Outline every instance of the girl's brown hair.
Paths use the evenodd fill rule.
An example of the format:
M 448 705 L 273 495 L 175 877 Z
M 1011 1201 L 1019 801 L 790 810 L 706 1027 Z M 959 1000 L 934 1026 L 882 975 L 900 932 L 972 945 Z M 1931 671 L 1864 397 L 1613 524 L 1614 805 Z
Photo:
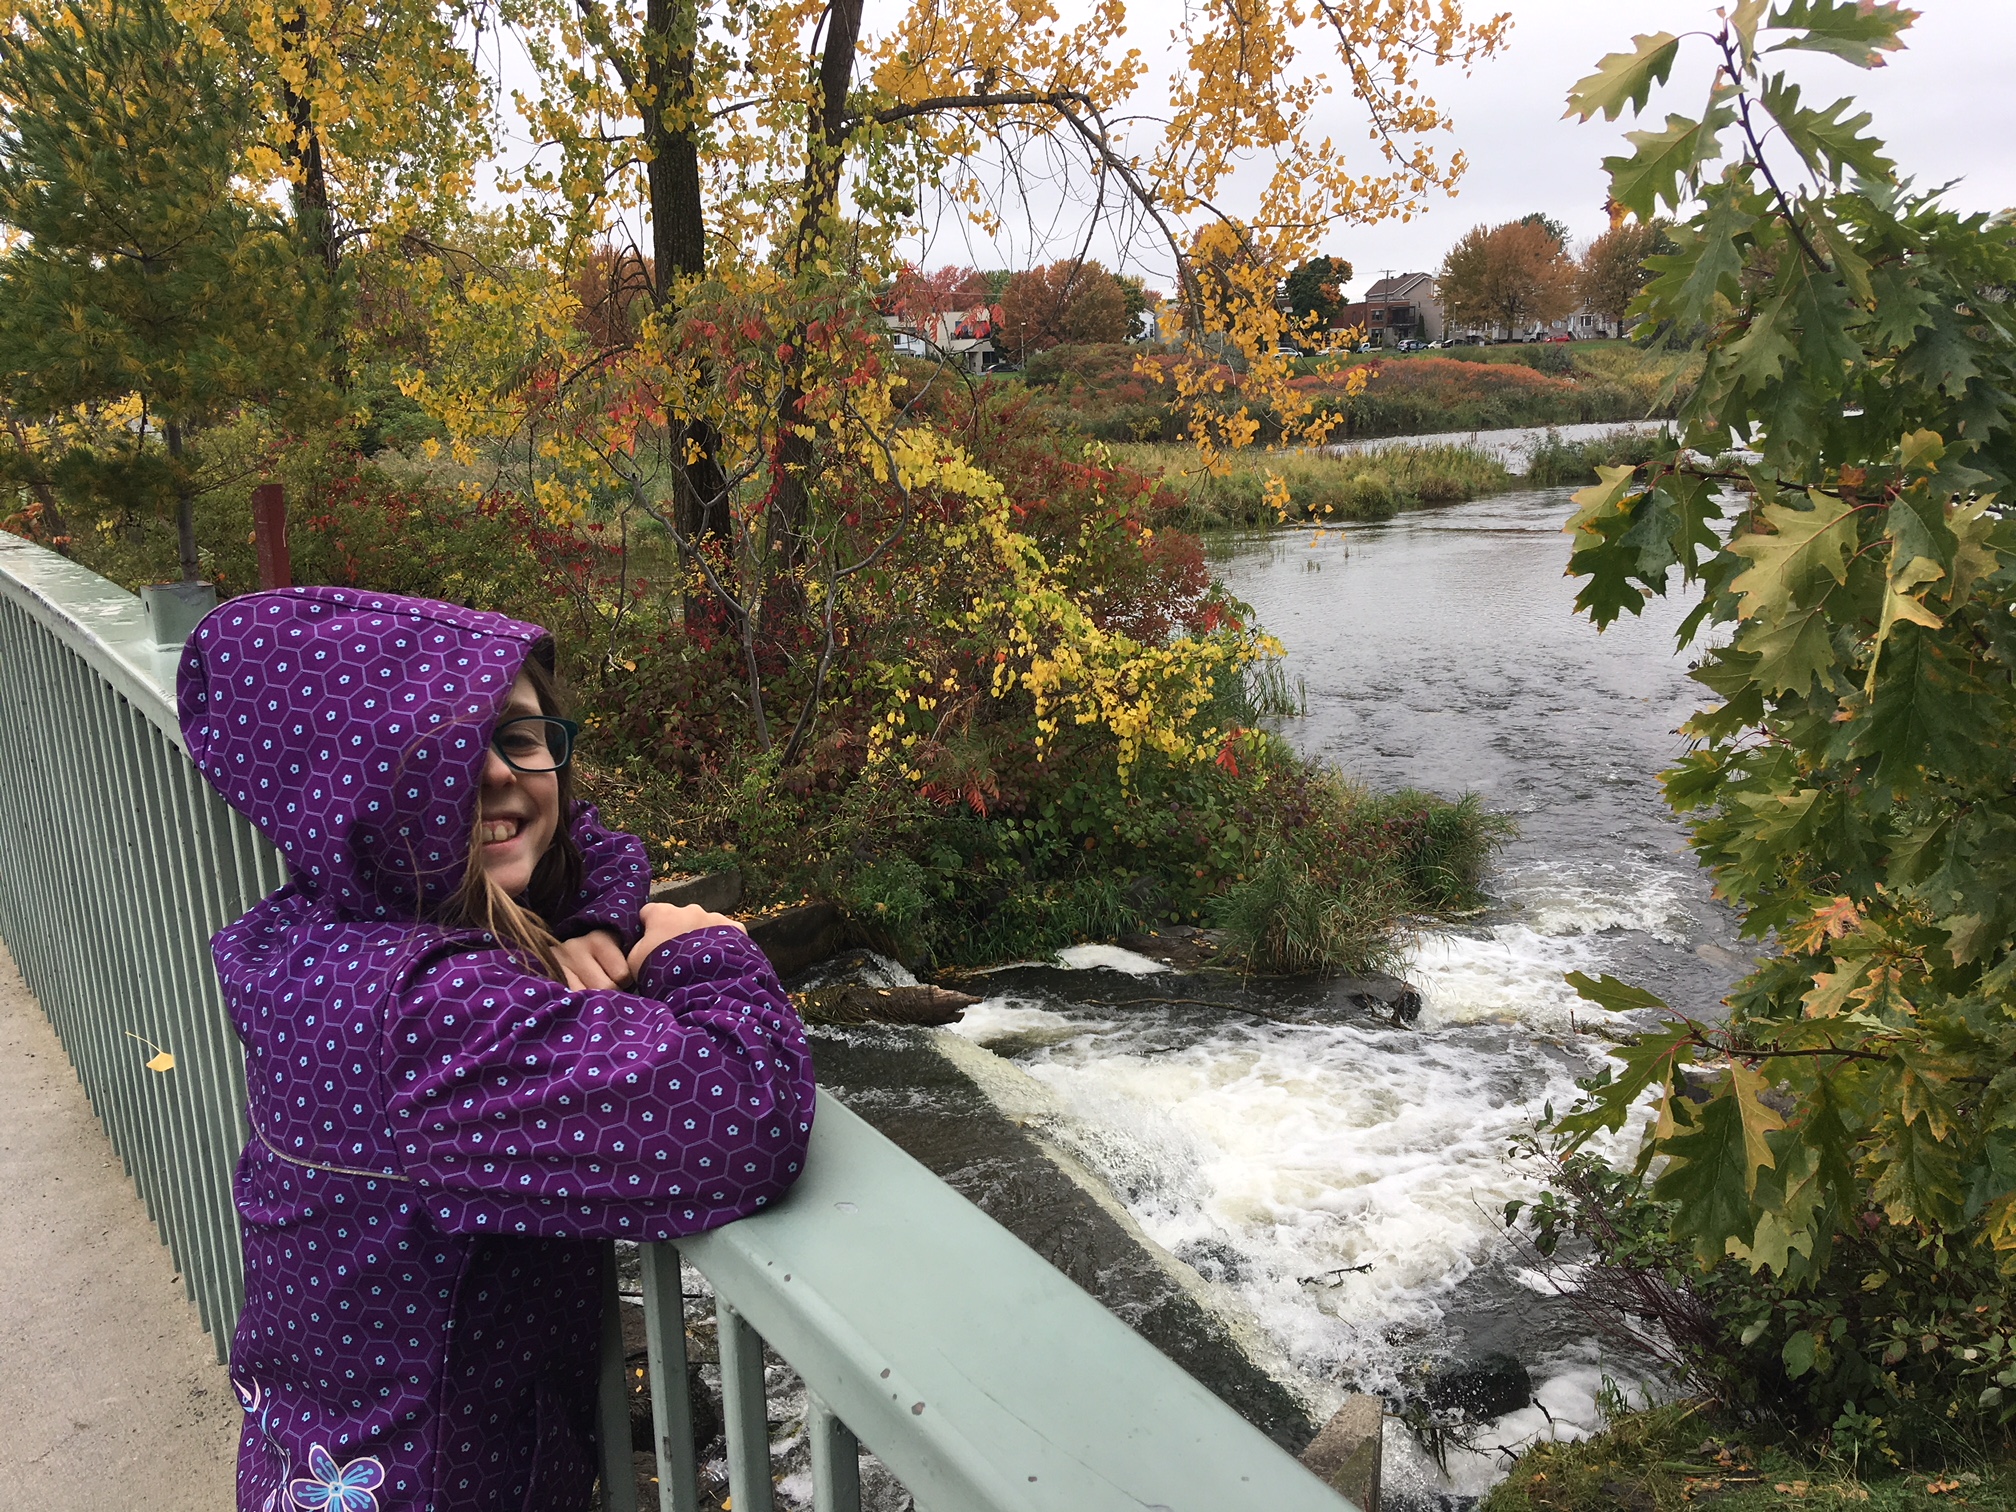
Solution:
M 570 833 L 575 799 L 572 763 L 557 772 L 559 821 L 554 838 L 537 863 L 522 903 L 506 894 L 483 867 L 478 816 L 471 814 L 470 853 L 461 887 L 439 909 L 435 921 L 451 928 L 473 928 L 490 934 L 532 969 L 555 980 L 565 980 L 556 954 L 559 943 L 548 921 L 560 918 L 579 893 L 584 868 L 581 854 Z M 542 714 L 564 718 L 564 708 L 552 672 L 551 640 L 537 643 L 521 669 L 533 688 Z

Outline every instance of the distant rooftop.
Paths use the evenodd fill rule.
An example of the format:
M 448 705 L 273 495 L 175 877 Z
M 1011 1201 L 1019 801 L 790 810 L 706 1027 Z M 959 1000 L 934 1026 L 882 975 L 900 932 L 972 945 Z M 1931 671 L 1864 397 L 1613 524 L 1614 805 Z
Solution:
M 1407 298 L 1422 280 L 1432 281 L 1432 275 L 1424 272 L 1409 272 L 1381 278 L 1368 289 L 1364 297 L 1364 301 L 1375 301 Z

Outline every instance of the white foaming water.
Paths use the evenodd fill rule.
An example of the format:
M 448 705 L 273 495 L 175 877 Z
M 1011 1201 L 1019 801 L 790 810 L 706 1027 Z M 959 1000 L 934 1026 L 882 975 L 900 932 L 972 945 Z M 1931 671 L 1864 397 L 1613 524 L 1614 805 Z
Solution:
M 1099 969 L 1112 970 L 1135 976 L 1156 975 L 1171 969 L 1164 963 L 1115 945 L 1094 943 L 1074 946 L 1059 952 L 1053 963 L 1066 969 L 1080 970 Z
M 1537 1174 L 1508 1156 L 1511 1143 L 1577 1095 L 1574 1081 L 1604 1063 L 1606 1046 L 1585 1032 L 1612 1020 L 1562 982 L 1566 970 L 1602 970 L 1606 934 L 1622 930 L 1668 938 L 1687 917 L 1680 885 L 1649 866 L 1590 885 L 1540 866 L 1504 879 L 1521 918 L 1472 933 L 1431 936 L 1416 948 L 1404 974 L 1421 989 L 1425 1006 L 1416 1030 L 1362 1024 L 1288 1025 L 1231 1021 L 1201 1039 L 1176 1033 L 1155 1009 L 1066 1014 L 1030 997 L 996 996 L 969 1010 L 955 1033 L 1006 1052 L 1054 1093 L 1062 1112 L 1046 1132 L 1101 1174 L 1154 1240 L 1189 1262 L 1259 1324 L 1323 1411 L 1349 1389 L 1399 1395 L 1423 1355 L 1434 1353 L 1452 1295 L 1484 1266 L 1499 1266 L 1509 1286 L 1552 1295 L 1543 1277 L 1520 1275 L 1499 1225 L 1506 1201 L 1536 1194 Z M 1479 1440 L 1489 1445 L 1593 1430 L 1601 1372 L 1592 1345 L 1577 1345 L 1564 1357 L 1528 1359 L 1546 1415 L 1531 1407 L 1489 1426 Z M 1409 1440 L 1388 1446 L 1393 1473 L 1428 1489 L 1475 1495 L 1503 1473 L 1505 1455 L 1453 1452 L 1445 1479 Z
M 973 1010 L 959 1029 L 984 1043 L 1005 1034 L 1023 1039 L 1025 1069 L 1056 1092 L 1068 1118 L 1053 1134 L 1102 1173 L 1153 1238 L 1232 1291 L 1323 1398 L 1349 1386 L 1397 1392 L 1404 1345 L 1428 1336 L 1441 1315 L 1440 1299 L 1492 1256 L 1500 1243 L 1494 1216 L 1511 1196 L 1532 1194 L 1532 1178 L 1506 1160 L 1507 1143 L 1531 1127 L 1548 1099 L 1564 1105 L 1590 1064 L 1587 1055 L 1517 1045 L 1493 1031 L 1490 1045 L 1361 1026 L 1237 1026 L 1205 1042 L 1156 1054 L 1134 1053 L 1119 1022 L 1057 1042 L 1059 1014 L 1002 1002 Z
M 1539 935 L 1576 936 L 1623 930 L 1643 932 L 1666 944 L 1682 944 L 1691 936 L 1694 924 L 1682 875 L 1669 868 L 1624 864 L 1566 866 L 1543 863 L 1529 864 L 1503 881 L 1505 900 Z

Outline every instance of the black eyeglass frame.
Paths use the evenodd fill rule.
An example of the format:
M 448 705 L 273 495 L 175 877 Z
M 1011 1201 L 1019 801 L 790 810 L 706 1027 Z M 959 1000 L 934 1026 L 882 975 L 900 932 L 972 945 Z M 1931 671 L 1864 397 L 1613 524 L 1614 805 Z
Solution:
M 577 722 L 555 716 L 537 715 L 524 715 L 507 719 L 499 723 L 493 731 L 490 749 L 513 771 L 528 775 L 544 775 L 560 771 L 571 764 L 580 727 Z M 565 733 L 565 749 L 557 762 L 551 767 L 526 767 L 513 760 L 502 748 L 499 742 L 506 731 L 517 725 L 531 723 L 560 727 Z

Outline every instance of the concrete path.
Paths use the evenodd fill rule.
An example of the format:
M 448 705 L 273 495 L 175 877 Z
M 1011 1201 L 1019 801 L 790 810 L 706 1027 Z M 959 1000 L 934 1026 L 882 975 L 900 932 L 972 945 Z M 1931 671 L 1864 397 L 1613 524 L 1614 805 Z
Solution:
M 223 1367 L 184 1292 L 176 1267 L 94 1115 L 56 1036 L 0 946 L 0 1505 L 43 1512 L 93 1512 L 112 1505 L 154 1512 L 228 1512 L 234 1503 L 233 1464 L 241 1415 Z

